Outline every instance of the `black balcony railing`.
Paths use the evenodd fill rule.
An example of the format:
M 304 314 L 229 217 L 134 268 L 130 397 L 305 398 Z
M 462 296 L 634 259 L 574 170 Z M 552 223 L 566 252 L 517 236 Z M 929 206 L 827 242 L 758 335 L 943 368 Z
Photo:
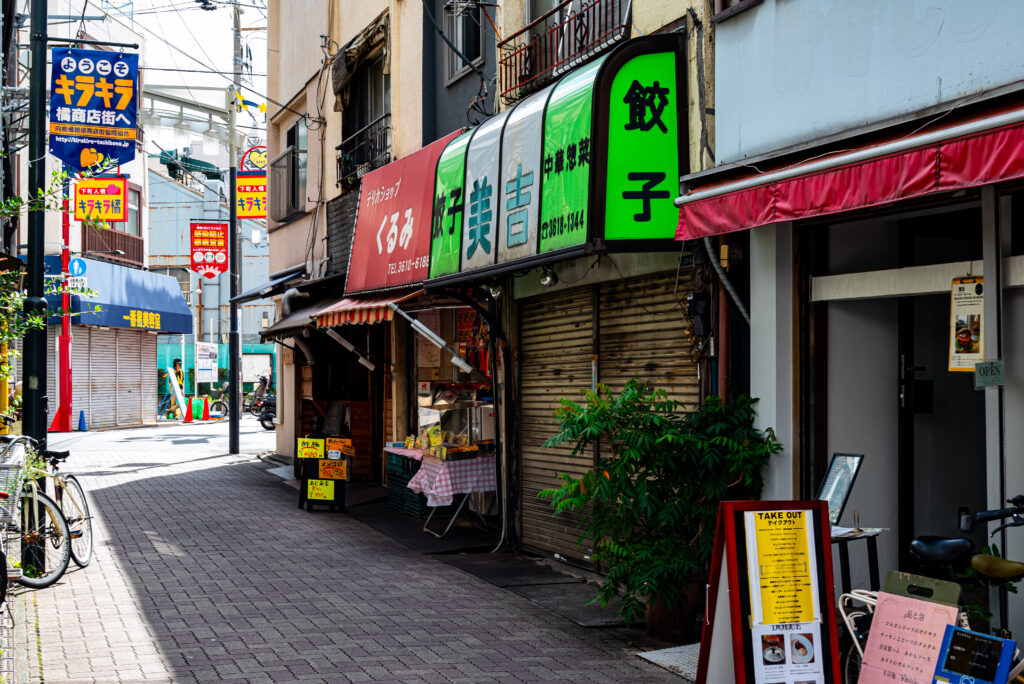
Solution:
M 544 87 L 566 72 L 595 58 L 629 37 L 631 26 L 631 0 L 566 0 L 518 32 L 500 42 L 499 91 L 504 102 L 509 105 Z
M 337 181 L 339 185 L 350 183 L 366 173 L 391 161 L 391 146 L 390 113 L 386 113 L 343 141 L 337 148 Z

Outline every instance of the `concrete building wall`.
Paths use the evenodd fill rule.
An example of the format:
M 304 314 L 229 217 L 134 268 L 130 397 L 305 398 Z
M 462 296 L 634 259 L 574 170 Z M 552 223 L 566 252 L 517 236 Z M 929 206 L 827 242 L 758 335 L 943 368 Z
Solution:
M 908 2 L 825 0 L 768 0 L 716 24 L 716 144 L 718 162 L 733 161 L 944 104 L 1024 79 L 1024 44 L 1019 39 L 1019 27 L 1024 25 L 1024 4 L 999 0 L 935 0 Z

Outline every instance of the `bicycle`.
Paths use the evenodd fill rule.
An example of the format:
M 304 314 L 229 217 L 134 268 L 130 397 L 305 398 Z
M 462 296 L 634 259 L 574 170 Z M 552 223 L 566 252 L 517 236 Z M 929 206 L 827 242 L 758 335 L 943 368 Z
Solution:
M 922 536 L 911 540 L 910 551 L 922 567 L 929 569 L 942 580 L 957 581 L 953 565 L 970 555 L 970 566 L 996 584 L 999 590 L 1000 628 L 994 631 L 997 636 L 1011 638 L 1007 625 L 1008 599 L 1007 582 L 1024 578 L 1024 564 L 985 554 L 973 554 L 974 544 L 970 539 Z M 858 680 L 874 611 L 878 598 L 878 592 L 863 590 L 853 590 L 841 595 L 838 602 L 838 610 L 846 629 L 841 649 L 842 678 L 848 684 L 855 684 Z M 1002 524 L 990 533 L 992 537 L 1004 528 L 1024 525 L 1024 495 L 1019 495 L 1008 501 L 1013 507 L 979 512 L 975 517 L 976 523 L 1012 518 L 1012 522 Z M 1024 662 L 1018 650 L 1007 684 L 1024 681 L 1019 678 L 1024 670 Z M 971 629 L 966 613 L 960 610 L 957 623 L 960 628 Z
M 54 500 L 40 490 L 36 481 L 24 479 L 27 471 L 39 470 L 25 464 L 25 454 L 36 446 L 36 441 L 26 436 L 0 436 L 0 443 L 7 443 L 2 464 L 5 475 L 0 493 L 0 522 L 2 533 L 0 543 L 7 561 L 4 565 L 13 580 L 32 588 L 49 587 L 65 573 L 71 558 L 71 531 L 59 506 Z M 68 452 L 42 450 L 43 457 L 67 458 Z
M 229 395 L 226 384 L 220 388 L 219 394 L 215 394 L 211 386 L 210 395 L 211 397 L 210 410 L 211 417 L 213 415 L 227 416 L 229 410 L 227 402 Z
M 26 471 L 28 475 L 49 478 L 54 484 L 54 494 L 68 525 L 71 535 L 71 559 L 81 568 L 88 566 L 91 560 L 93 548 L 92 519 L 87 501 L 82 487 L 75 475 L 64 475 L 59 472 L 59 464 L 69 456 L 69 452 L 44 451 L 43 456 L 51 468 L 52 472 L 30 466 Z M 36 479 L 31 477 L 30 481 L 34 487 Z

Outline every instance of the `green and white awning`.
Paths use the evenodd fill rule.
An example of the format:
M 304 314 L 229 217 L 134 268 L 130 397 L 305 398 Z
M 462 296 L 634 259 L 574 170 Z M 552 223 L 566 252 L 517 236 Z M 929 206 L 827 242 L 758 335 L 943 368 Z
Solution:
M 589 252 L 672 249 L 679 212 L 671 201 L 678 193 L 678 178 L 688 171 L 687 101 L 684 38 L 680 33 L 645 37 L 628 41 L 606 56 L 564 76 L 558 82 L 451 141 L 441 155 L 436 170 L 429 278 L 439 283 L 527 267 Z

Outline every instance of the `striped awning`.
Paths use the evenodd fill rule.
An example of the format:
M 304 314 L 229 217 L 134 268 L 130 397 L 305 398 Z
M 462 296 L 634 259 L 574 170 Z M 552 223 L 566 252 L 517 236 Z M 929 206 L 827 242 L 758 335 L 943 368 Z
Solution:
M 316 317 L 317 327 L 324 328 L 348 324 L 372 324 L 393 320 L 394 312 L 389 305 L 399 303 L 418 296 L 424 292 L 420 289 L 412 292 L 407 292 L 384 298 L 344 298 L 319 311 Z

